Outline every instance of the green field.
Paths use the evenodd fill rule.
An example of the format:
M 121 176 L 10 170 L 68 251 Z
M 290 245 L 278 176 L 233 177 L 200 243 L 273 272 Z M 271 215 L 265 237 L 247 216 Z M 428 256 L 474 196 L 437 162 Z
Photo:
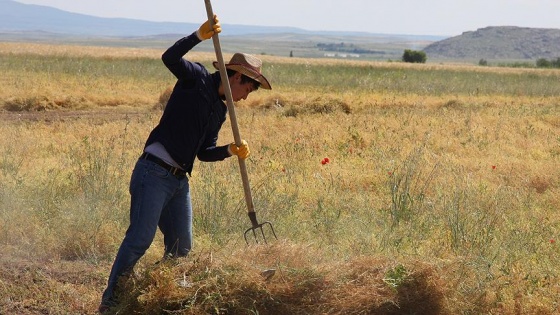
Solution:
M 560 275 L 558 271 L 560 227 L 560 71 L 435 64 L 412 65 L 395 62 L 294 58 L 263 55 L 264 69 L 273 86 L 273 91 L 259 91 L 236 106 L 241 132 L 253 151 L 247 163 L 258 218 L 272 222 L 279 238 L 267 245 L 246 246 L 242 234 L 249 226 L 237 162 L 232 159 L 218 163 L 197 163 L 190 179 L 194 209 L 195 248 L 190 258 L 171 264 L 155 264 L 162 252 L 161 234 L 136 268 L 136 277 L 126 282 L 128 290 L 118 314 L 499 314 L 557 314 L 560 310 Z M 148 134 L 158 120 L 167 90 L 175 82 L 159 59 L 162 50 L 143 48 L 118 48 L 0 43 L 0 120 L 0 249 L 0 314 L 94 314 L 112 262 L 128 224 L 128 180 Z M 209 66 L 215 56 L 206 52 L 194 52 L 191 57 Z M 219 136 L 222 144 L 233 141 L 228 121 Z M 266 281 L 258 273 L 265 269 L 276 268 L 276 276 Z M 192 284 L 187 288 L 176 285 L 181 278 Z

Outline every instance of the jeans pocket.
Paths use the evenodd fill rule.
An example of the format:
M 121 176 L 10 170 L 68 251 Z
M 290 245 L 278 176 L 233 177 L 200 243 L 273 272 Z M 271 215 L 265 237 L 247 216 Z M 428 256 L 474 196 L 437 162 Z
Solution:
M 153 176 L 161 178 L 166 178 L 170 175 L 168 170 L 167 170 L 160 166 L 154 163 L 154 165 L 153 166 L 149 168 L 148 173 L 151 176 Z

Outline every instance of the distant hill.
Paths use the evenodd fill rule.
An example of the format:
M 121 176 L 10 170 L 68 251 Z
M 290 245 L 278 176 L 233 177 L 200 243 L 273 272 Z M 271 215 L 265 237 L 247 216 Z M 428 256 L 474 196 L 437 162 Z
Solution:
M 471 59 L 475 60 L 479 59 L 494 60 L 518 60 L 522 59 L 535 60 L 539 58 L 553 59 L 560 57 L 560 29 L 529 28 L 510 26 L 502 26 L 498 27 L 489 27 L 483 28 L 473 31 L 465 32 L 461 35 L 449 38 L 429 44 L 423 50 L 427 54 L 429 59 L 445 58 L 450 59 Z
M 0 33 L 52 33 L 64 35 L 99 36 L 116 36 L 120 37 L 133 36 L 150 36 L 166 34 L 182 34 L 189 32 L 198 27 L 200 23 L 153 22 L 133 19 L 117 18 L 103 18 L 69 12 L 45 6 L 25 4 L 10 0 L 0 0 Z M 234 36 L 254 34 L 290 34 L 340 36 L 374 37 L 394 41 L 427 41 L 431 42 L 446 38 L 442 36 L 420 35 L 392 35 L 361 32 L 324 32 L 310 31 L 294 27 L 274 27 L 224 24 L 222 36 Z
M 103 18 L 69 12 L 46 6 L 25 4 L 10 0 L 0 0 L 0 41 L 15 42 L 39 42 L 57 44 L 70 44 L 112 46 L 145 47 L 163 49 L 181 36 L 189 34 L 199 26 L 199 21 L 193 23 L 155 22 L 121 18 Z M 310 31 L 294 27 L 275 27 L 226 24 L 222 23 L 221 38 L 224 44 L 222 48 L 225 52 L 244 51 L 249 53 L 316 58 L 321 57 L 349 58 L 367 60 L 388 60 L 400 59 L 404 49 L 420 49 L 433 42 L 445 38 L 445 36 L 393 34 L 382 34 L 362 32 L 322 31 Z M 197 46 L 198 51 L 214 51 L 211 42 Z

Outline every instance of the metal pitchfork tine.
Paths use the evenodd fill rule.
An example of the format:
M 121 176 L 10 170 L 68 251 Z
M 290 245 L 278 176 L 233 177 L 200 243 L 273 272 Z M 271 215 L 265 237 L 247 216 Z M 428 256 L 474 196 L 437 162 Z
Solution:
M 273 226 L 269 221 L 266 221 L 259 224 L 256 218 L 256 214 L 254 211 L 248 213 L 250 219 L 252 223 L 252 227 L 248 229 L 244 232 L 244 238 L 248 246 L 249 242 L 247 238 L 247 234 L 251 231 L 252 231 L 256 243 L 258 243 L 258 239 L 257 235 L 256 230 L 259 229 L 262 235 L 265 245 L 267 242 L 266 237 L 263 228 L 263 226 L 267 225 L 270 226 L 271 232 L 275 239 L 277 239 Z
M 232 94 L 222 53 L 218 35 L 216 32 L 212 37 L 214 47 L 219 66 L 219 71 L 226 98 L 226 103 L 228 110 L 232 127 L 235 143 L 239 147 L 242 142 L 236 117 Z M 244 238 L 248 246 L 247 233 L 252 231 L 256 241 L 258 243 L 256 230 L 259 229 L 263 237 L 264 242 L 266 243 L 266 238 L 263 230 L 263 226 L 268 225 L 271 229 L 273 235 L 277 239 L 274 229 L 271 223 L 267 221 L 260 223 L 257 220 L 254 208 L 245 160 L 238 158 L 246 202 L 248 210 L 248 215 L 252 223 L 252 227 L 246 230 L 244 234 Z M 214 22 L 214 15 L 210 1 L 211 0 L 205 0 L 205 2 L 208 19 L 212 27 Z

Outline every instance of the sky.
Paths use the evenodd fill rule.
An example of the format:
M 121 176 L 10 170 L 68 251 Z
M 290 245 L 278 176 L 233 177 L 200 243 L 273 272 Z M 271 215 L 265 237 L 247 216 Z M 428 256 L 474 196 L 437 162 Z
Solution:
M 560 0 L 366 0 L 211 0 L 214 13 L 218 15 L 221 24 L 236 24 L 262 26 L 284 26 L 295 27 L 313 31 L 321 30 L 330 31 L 360 31 L 372 33 L 393 34 L 455 36 L 467 31 L 472 31 L 489 26 L 513 26 L 539 28 L 560 28 Z M 44 5 L 72 12 L 102 17 L 113 17 L 139 19 L 151 21 L 200 23 L 206 19 L 205 3 L 201 0 L 61 0 L 15 0 L 20 3 Z

